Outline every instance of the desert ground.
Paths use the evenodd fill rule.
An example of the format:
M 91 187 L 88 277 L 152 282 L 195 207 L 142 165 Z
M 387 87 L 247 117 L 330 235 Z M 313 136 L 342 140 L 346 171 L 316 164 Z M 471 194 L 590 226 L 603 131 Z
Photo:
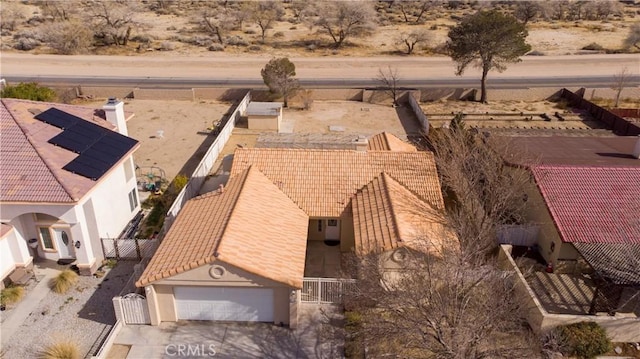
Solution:
M 262 55 L 307 57 L 328 56 L 366 56 L 403 55 L 405 49 L 398 36 L 421 28 L 427 31 L 428 41 L 418 45 L 413 56 L 440 54 L 448 32 L 461 18 L 482 8 L 495 7 L 512 14 L 515 10 L 515 3 L 479 1 L 474 2 L 460 1 L 455 7 L 434 1 L 416 24 L 416 12 L 410 13 L 406 22 L 398 5 L 387 2 L 372 2 L 376 8 L 373 20 L 376 28 L 365 36 L 350 37 L 340 49 L 333 48 L 331 39 L 312 21 L 322 14 L 310 9 L 306 17 L 297 17 L 295 9 L 300 3 L 295 1 L 285 2 L 283 16 L 268 26 L 263 42 L 259 25 L 245 14 L 244 20 L 221 18 L 222 13 L 234 14 L 242 12 L 243 6 L 240 2 L 221 2 L 157 1 L 148 1 L 133 8 L 126 18 L 131 20 L 131 41 L 125 46 L 95 46 L 83 51 L 94 54 L 152 56 L 213 56 L 217 57 Z M 592 3 L 586 1 L 580 20 L 576 20 L 570 9 L 573 3 L 565 2 L 565 15 L 555 18 L 549 4 L 539 17 L 528 22 L 528 42 L 532 47 L 532 53 L 538 55 L 559 55 L 583 53 L 638 51 L 623 45 L 632 25 L 638 21 L 639 5 L 602 1 L 611 5 L 611 13 L 597 18 L 585 19 L 587 9 Z M 92 21 L 78 7 L 59 5 L 49 8 L 22 1 L 3 1 L 5 24 L 11 16 L 13 26 L 2 26 L 2 51 L 16 51 L 20 42 L 34 45 L 27 52 L 41 54 L 53 52 L 46 40 L 47 25 L 56 21 L 56 8 L 64 9 L 68 20 Z M 202 15 L 208 8 L 214 8 L 216 20 L 235 24 L 224 28 L 223 44 L 202 26 Z

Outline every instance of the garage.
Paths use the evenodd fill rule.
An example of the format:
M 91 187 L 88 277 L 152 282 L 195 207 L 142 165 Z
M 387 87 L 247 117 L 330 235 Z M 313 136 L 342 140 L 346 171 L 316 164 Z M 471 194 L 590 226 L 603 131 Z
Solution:
M 269 288 L 212 287 L 174 287 L 174 295 L 178 320 L 201 320 L 224 321 L 243 321 L 274 322 L 274 299 L 273 290 Z

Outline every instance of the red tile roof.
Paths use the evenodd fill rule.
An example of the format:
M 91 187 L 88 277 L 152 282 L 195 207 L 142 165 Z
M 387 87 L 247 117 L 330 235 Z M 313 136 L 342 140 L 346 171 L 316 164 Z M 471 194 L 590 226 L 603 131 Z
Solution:
M 34 119 L 34 115 L 53 107 L 69 113 L 106 128 L 113 130 L 114 126 L 100 117 L 100 111 L 96 109 L 69 105 L 13 99 L 2 99 L 0 109 L 0 131 L 2 138 L 0 145 L 0 199 L 4 202 L 72 203 L 79 200 L 99 182 L 71 173 L 61 168 L 79 155 L 46 142 L 63 131 L 58 128 Z
M 563 241 L 573 243 L 640 243 L 640 167 L 591 167 L 542 165 L 531 168 L 535 179 Z

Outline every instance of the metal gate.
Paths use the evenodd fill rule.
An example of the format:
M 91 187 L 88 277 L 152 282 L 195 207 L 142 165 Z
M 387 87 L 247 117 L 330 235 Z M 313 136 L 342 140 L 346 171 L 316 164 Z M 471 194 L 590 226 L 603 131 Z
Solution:
M 131 293 L 120 297 L 114 297 L 113 300 L 114 308 L 117 318 L 126 324 L 151 324 L 147 301 L 145 297 L 139 294 Z
M 305 278 L 303 280 L 303 287 L 301 293 L 301 301 L 309 303 L 330 304 L 337 304 L 342 303 L 344 294 L 350 288 L 347 286 L 355 285 L 355 280 L 330 278 Z

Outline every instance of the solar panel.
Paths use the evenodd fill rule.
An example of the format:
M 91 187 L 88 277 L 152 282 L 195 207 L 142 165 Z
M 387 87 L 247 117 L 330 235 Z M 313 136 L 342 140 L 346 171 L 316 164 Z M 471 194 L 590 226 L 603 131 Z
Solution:
M 139 142 L 128 137 L 54 108 L 51 108 L 35 117 L 44 122 L 65 130 L 51 139 L 47 142 L 79 154 L 75 159 L 62 168 L 68 171 L 95 180 L 99 179 L 104 174 Z
M 82 119 L 55 108 L 50 108 L 45 111 L 40 113 L 33 117 L 36 119 L 62 129 L 66 129 L 74 125 Z

